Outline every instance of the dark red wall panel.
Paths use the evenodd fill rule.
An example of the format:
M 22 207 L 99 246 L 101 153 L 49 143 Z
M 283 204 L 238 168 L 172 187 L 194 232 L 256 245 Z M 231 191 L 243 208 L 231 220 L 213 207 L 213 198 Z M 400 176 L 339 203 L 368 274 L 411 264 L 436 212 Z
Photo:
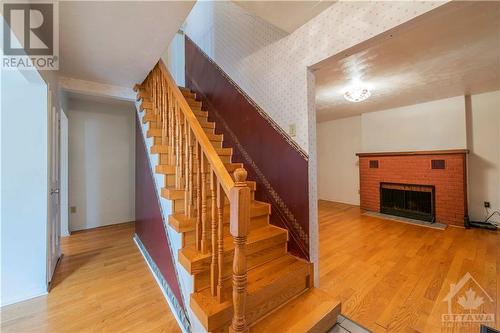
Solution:
M 136 216 L 135 231 L 138 236 L 164 277 L 177 300 L 185 309 L 182 299 L 176 272 L 170 250 L 167 236 L 163 223 L 161 210 L 159 204 L 153 177 L 150 167 L 145 144 L 141 130 L 137 124 L 136 129 L 136 156 L 135 191 L 135 208 Z
M 186 85 L 203 99 L 203 108 L 209 111 L 209 118 L 217 123 L 216 132 L 224 134 L 224 144 L 234 149 L 233 162 L 243 162 L 249 174 L 249 179 L 257 181 L 256 199 L 270 203 L 272 207 L 271 223 L 288 229 L 290 234 L 289 251 L 304 258 L 309 258 L 309 211 L 308 188 L 308 164 L 307 155 L 295 144 L 290 139 L 230 78 L 186 36 Z

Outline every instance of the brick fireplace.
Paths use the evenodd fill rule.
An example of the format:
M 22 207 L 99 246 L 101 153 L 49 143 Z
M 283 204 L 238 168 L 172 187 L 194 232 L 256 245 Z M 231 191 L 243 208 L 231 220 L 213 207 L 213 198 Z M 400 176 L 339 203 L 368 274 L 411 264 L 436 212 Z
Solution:
M 366 153 L 358 153 L 360 177 L 360 204 L 362 209 L 421 219 L 427 221 L 460 226 L 464 226 L 464 218 L 467 214 L 466 165 L 466 158 L 467 150 L 442 150 L 438 151 Z

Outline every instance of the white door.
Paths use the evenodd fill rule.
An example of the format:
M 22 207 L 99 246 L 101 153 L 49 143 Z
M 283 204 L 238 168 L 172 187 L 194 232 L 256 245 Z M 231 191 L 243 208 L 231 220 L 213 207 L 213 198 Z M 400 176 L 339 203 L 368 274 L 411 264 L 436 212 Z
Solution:
M 61 237 L 65 237 L 70 235 L 68 221 L 69 223 L 68 190 L 68 119 L 64 112 L 64 110 L 60 110 L 60 170 L 60 203 Z
M 48 229 L 48 265 L 47 270 L 48 274 L 47 279 L 48 285 L 51 281 L 61 252 L 60 247 L 60 163 L 60 112 L 51 102 L 51 93 L 49 89 L 49 162 L 49 206 Z

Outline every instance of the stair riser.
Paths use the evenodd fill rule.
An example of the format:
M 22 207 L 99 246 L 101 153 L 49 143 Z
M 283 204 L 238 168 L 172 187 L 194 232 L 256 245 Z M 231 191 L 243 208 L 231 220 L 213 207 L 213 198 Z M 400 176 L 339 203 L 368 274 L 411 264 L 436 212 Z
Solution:
M 168 147 L 164 146 L 155 146 L 151 147 L 151 154 L 168 154 L 169 150 L 168 151 Z
M 260 252 L 265 252 L 266 250 L 287 242 L 287 233 L 279 234 L 272 237 L 266 239 L 262 239 L 254 243 L 247 244 L 246 248 L 247 258 L 254 256 Z M 181 252 L 179 255 L 179 259 L 181 263 L 186 269 L 190 274 L 195 275 L 203 272 L 210 269 L 210 265 L 211 259 L 209 256 L 198 260 L 194 262 L 190 262 Z M 232 258 L 234 255 L 234 249 L 224 251 L 224 258 Z
M 167 187 L 175 186 L 176 178 L 175 180 L 175 175 L 164 175 L 164 186 Z
M 193 231 L 189 232 L 183 233 L 182 238 L 183 236 L 183 247 L 191 245 L 194 245 L 196 241 L 195 233 L 196 232 Z
M 268 314 L 273 310 L 288 302 L 308 289 L 308 283 L 309 277 L 304 275 L 307 273 L 299 273 L 288 277 L 287 279 L 283 279 L 279 282 L 258 291 L 258 294 L 254 295 L 249 295 L 246 308 L 246 318 L 248 322 L 248 325 L 252 325 Z M 231 310 L 231 318 L 233 313 Z
M 215 134 L 215 129 L 213 128 L 203 128 L 204 132 L 208 134 Z
M 162 188 L 161 195 L 164 198 L 168 200 L 174 200 L 172 201 L 182 200 L 180 199 L 184 200 L 185 195 L 185 191 L 177 190 L 170 190 L 167 188 Z
M 182 199 L 178 200 L 174 200 L 172 203 L 173 209 L 173 213 L 180 213 L 184 212 L 184 200 Z
M 222 155 L 224 156 L 219 156 L 223 163 L 231 163 L 231 156 L 229 155 L 226 156 Z
M 250 269 L 257 266 L 269 261 L 280 257 L 284 255 L 287 251 L 286 243 L 282 243 L 284 244 L 279 244 L 274 247 L 265 249 L 263 250 L 247 256 L 247 268 Z M 199 291 L 210 286 L 210 270 L 208 269 L 207 271 L 194 275 L 193 278 L 195 291 Z M 233 272 L 232 269 L 232 257 L 227 257 L 224 259 L 223 272 L 223 278 L 226 280 L 225 283 L 231 283 L 230 277 L 231 277 Z
M 307 289 L 308 272 L 302 270 L 291 272 L 283 276 L 269 285 L 251 294 L 248 294 L 245 307 L 246 311 L 245 315 L 248 325 L 252 325 L 270 312 L 303 292 Z M 207 330 L 211 332 L 222 327 L 230 325 L 233 314 L 233 309 L 232 305 L 225 308 L 221 311 L 213 314 L 208 318 L 199 306 L 194 298 L 191 298 L 191 306 L 193 310 Z
M 179 88 L 181 92 L 184 97 L 190 97 L 195 96 L 195 93 L 192 93 L 188 88 L 180 87 Z
M 188 103 L 191 108 L 201 108 L 202 106 L 202 102 L 196 101 L 192 99 L 187 99 Z
M 160 155 L 159 158 L 159 162 L 160 164 L 164 164 L 167 165 L 169 161 L 168 160 L 169 157 L 168 154 L 158 154 Z
M 187 221 L 182 218 L 178 220 L 174 215 L 170 215 L 168 220 L 171 227 L 178 232 L 183 233 L 187 233 L 194 232 L 196 225 L 196 219 L 193 214 L 192 221 Z M 267 215 L 250 218 L 249 231 L 250 231 L 269 225 L 269 216 Z M 224 235 L 229 237 L 230 233 L 229 227 L 230 229 L 229 217 L 223 221 L 224 225 Z M 211 216 L 209 222 L 211 227 Z

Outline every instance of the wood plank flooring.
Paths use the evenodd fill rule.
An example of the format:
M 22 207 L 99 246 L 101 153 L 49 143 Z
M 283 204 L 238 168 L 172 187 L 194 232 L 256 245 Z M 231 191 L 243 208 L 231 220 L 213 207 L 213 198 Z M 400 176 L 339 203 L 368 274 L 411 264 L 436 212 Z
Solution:
M 456 283 L 469 271 L 477 281 L 493 299 L 493 303 L 485 301 L 483 312 L 496 314 L 497 321 L 489 325 L 499 329 L 500 306 L 500 232 L 449 227 L 443 231 L 363 215 L 359 207 L 324 201 L 319 201 L 320 266 L 320 287 L 342 301 L 342 313 L 374 332 L 479 332 L 477 324 L 461 327 L 442 327 L 441 315 L 447 312 L 447 304 L 443 300 L 449 291 L 451 283 Z
M 448 294 L 450 283 L 455 283 L 469 271 L 495 301 L 484 309 L 496 313 L 497 321 L 493 326 L 498 328 L 500 289 L 500 233 L 474 229 L 447 228 L 443 231 L 400 223 L 362 215 L 362 211 L 356 206 L 319 201 L 320 238 L 320 287 L 334 297 L 342 301 L 342 313 L 374 332 L 478 332 L 478 325 L 458 329 L 441 327 L 441 314 L 447 312 L 446 303 L 441 300 Z M 134 224 L 124 224 L 76 233 L 63 240 L 63 259 L 56 272 L 53 289 L 49 295 L 1 308 L 1 332 L 181 332 L 147 266 L 132 240 Z
M 1 332 L 122 332 L 181 332 L 162 294 L 147 265 L 132 239 L 134 232 L 134 223 L 128 223 L 79 232 L 62 239 L 63 258 L 55 273 L 52 291 L 47 295 L 2 308 L 1 313 Z

